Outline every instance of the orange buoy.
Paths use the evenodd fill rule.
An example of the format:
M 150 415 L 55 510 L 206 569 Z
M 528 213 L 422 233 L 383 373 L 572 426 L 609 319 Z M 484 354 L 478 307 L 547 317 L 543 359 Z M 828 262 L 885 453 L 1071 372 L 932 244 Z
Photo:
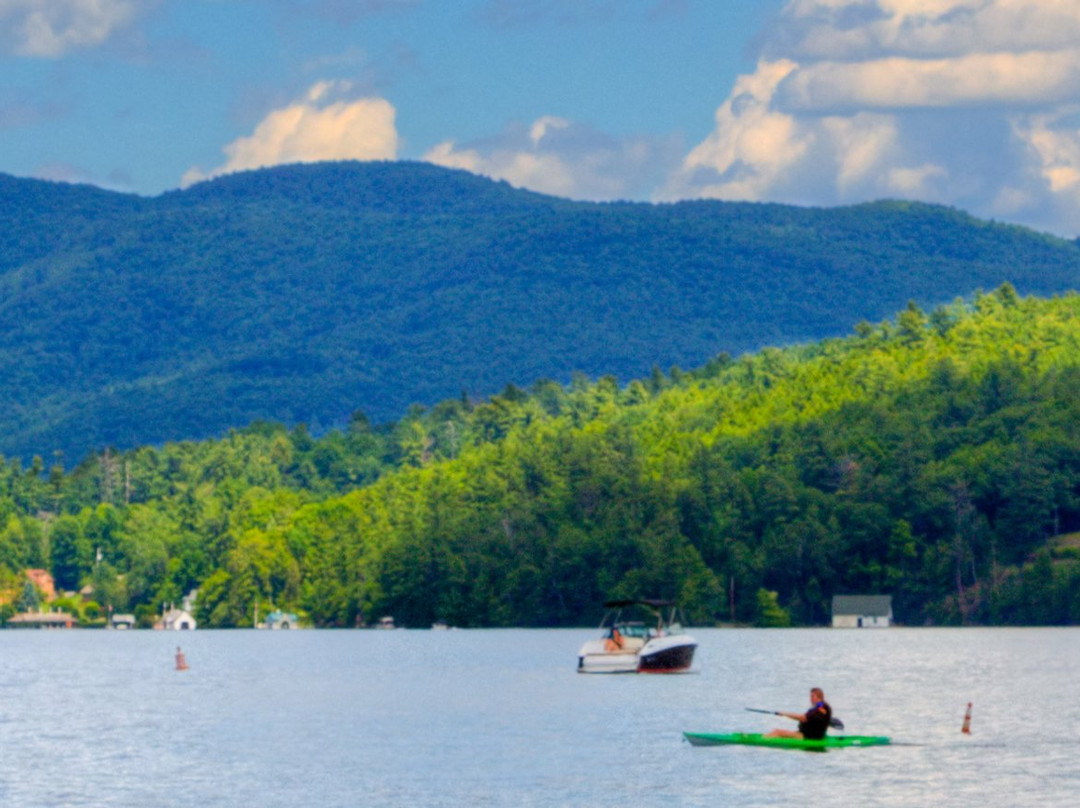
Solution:
M 972 703 L 968 702 L 961 730 L 962 734 L 971 734 L 970 728 L 972 708 Z
M 175 660 L 176 664 L 176 670 L 187 670 L 189 667 L 184 654 L 178 645 L 176 652 Z

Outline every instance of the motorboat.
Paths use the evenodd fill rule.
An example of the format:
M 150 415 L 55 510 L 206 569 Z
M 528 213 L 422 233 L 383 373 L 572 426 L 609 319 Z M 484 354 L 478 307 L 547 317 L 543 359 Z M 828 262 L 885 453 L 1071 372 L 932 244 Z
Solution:
M 674 602 L 650 599 L 610 600 L 604 604 L 608 610 L 600 626 L 602 633 L 600 638 L 587 641 L 579 650 L 578 673 L 674 673 L 687 671 L 691 666 L 697 645 L 693 637 L 684 633 L 680 624 L 675 620 L 676 608 Z M 633 619 L 635 612 L 651 614 L 652 619 L 648 621 Z

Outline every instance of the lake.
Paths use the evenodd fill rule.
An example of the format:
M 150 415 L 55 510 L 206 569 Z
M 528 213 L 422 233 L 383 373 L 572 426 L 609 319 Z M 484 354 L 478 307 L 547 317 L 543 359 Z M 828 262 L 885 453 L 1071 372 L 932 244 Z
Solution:
M 670 676 L 589 676 L 575 673 L 577 649 L 596 630 L 306 631 L 107 632 L 103 631 L 0 632 L 0 805 L 13 806 L 715 806 L 810 804 L 833 806 L 1073 806 L 1080 794 L 1080 629 L 892 629 L 880 630 L 690 630 L 700 643 L 693 673 Z M 802 711 L 811 686 L 820 685 L 849 734 L 888 734 L 900 745 L 819 753 L 739 747 L 690 747 L 682 731 L 762 731 L 793 722 L 745 711 L 746 707 Z M 974 702 L 971 736 L 960 734 L 965 705 Z M 174 670 L 176 644 L 182 645 L 190 670 Z

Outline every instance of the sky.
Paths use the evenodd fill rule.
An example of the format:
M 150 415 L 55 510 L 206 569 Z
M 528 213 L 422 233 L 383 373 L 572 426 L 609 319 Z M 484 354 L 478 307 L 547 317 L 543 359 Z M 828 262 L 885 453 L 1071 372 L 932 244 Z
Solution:
M 889 198 L 933 202 L 1072 238 L 1080 234 L 1080 0 L 0 0 L 0 172 L 154 195 L 238 170 L 317 160 L 421 160 L 498 178 L 517 186 L 572 199 L 666 201 L 705 198 L 832 206 Z

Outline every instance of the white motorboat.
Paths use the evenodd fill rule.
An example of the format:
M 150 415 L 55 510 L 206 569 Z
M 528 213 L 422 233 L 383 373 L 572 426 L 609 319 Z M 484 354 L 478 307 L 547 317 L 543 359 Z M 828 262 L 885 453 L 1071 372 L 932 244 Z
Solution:
M 605 605 L 609 610 L 601 624 L 602 637 L 585 642 L 579 653 L 578 673 L 669 673 L 684 672 L 691 667 L 697 643 L 675 621 L 675 607 L 672 602 L 646 599 L 608 601 Z M 656 622 L 652 626 L 641 620 L 624 619 L 624 614 L 630 614 L 634 608 L 651 613 Z M 664 609 L 670 609 L 668 620 L 664 618 Z

